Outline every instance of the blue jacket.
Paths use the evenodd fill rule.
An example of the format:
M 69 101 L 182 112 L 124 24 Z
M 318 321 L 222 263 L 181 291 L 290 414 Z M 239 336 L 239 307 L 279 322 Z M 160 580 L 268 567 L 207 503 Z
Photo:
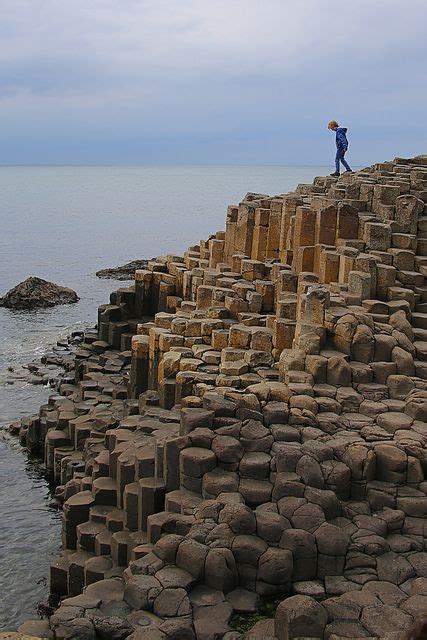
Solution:
M 348 141 L 346 136 L 347 128 L 343 127 L 340 127 L 336 129 L 336 145 L 337 149 L 342 149 L 346 151 L 348 148 Z

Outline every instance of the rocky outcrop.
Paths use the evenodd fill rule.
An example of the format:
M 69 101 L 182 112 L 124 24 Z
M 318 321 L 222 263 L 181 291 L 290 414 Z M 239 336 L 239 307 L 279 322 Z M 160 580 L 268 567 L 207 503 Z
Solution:
M 312 185 L 299 185 L 295 192 L 274 197 L 249 193 L 239 205 L 228 207 L 226 228 L 180 255 L 161 256 L 136 272 L 134 285 L 117 290 L 99 310 L 97 331 L 87 331 L 74 357 L 74 376 L 65 372 L 54 393 L 36 415 L 13 426 L 27 450 L 41 453 L 58 486 L 56 495 L 63 503 L 62 553 L 51 567 L 51 592 L 61 603 L 48 625 L 56 637 L 85 638 L 266 640 L 365 638 L 399 640 L 427 608 L 427 285 L 427 160 L 398 158 L 340 178 L 318 177 Z M 247 634 L 236 629 L 236 617 L 254 614 L 267 599 L 280 603 L 273 619 L 258 621 Z
M 5 294 L 0 300 L 0 305 L 11 309 L 20 310 L 32 310 L 40 308 L 46 308 L 62 304 L 77 303 L 79 298 L 76 292 L 69 288 L 61 286 L 37 277 L 29 277 Z
M 96 272 L 97 277 L 104 279 L 127 280 L 133 280 L 135 275 L 135 271 L 139 269 L 145 269 L 147 266 L 148 260 L 134 260 L 124 265 L 113 268 L 108 268 L 102 269 Z

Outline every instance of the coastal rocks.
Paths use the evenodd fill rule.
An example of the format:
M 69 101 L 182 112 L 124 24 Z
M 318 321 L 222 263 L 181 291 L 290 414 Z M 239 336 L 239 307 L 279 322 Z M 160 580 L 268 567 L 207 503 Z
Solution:
M 46 308 L 62 304 L 77 303 L 79 298 L 76 292 L 69 288 L 60 286 L 37 277 L 29 277 L 5 294 L 0 300 L 0 306 L 17 310 L 32 310 L 40 308 Z
M 427 378 L 425 347 L 427 335 L 426 220 L 419 202 L 396 199 L 406 193 L 426 202 L 427 168 L 416 159 L 379 164 L 336 180 L 322 177 L 286 196 L 247 195 L 242 203 L 228 208 L 226 229 L 188 249 L 183 256 L 162 256 L 136 271 L 134 285 L 112 292 L 109 303 L 99 308 L 97 332 L 86 330 L 67 377 L 58 379 L 55 392 L 37 414 L 14 426 L 24 447 L 41 453 L 58 487 L 56 496 L 63 503 L 62 554 L 51 566 L 51 591 L 62 603 L 49 622 L 50 630 L 121 637 L 133 625 L 132 639 L 227 640 L 379 638 L 398 640 L 425 610 L 427 593 L 425 549 L 427 544 Z M 238 621 L 248 629 L 247 614 L 263 614 L 267 598 L 281 603 L 244 636 Z M 417 234 L 408 233 L 415 228 L 411 215 L 418 217 Z
M 135 270 L 141 270 L 146 269 L 148 260 L 143 259 L 141 260 L 135 260 L 130 262 L 123 265 L 112 268 L 105 268 L 97 271 L 96 276 L 102 279 L 127 280 L 133 280 L 135 275 Z
M 72 382 L 74 379 L 74 374 L 75 354 L 83 338 L 83 331 L 74 331 L 67 338 L 58 340 L 51 348 L 49 352 L 36 359 L 26 364 L 8 368 L 7 372 L 0 373 L 0 384 L 4 383 L 10 385 L 22 386 L 27 384 L 38 385 L 49 385 L 53 387 L 57 386 L 61 382 Z

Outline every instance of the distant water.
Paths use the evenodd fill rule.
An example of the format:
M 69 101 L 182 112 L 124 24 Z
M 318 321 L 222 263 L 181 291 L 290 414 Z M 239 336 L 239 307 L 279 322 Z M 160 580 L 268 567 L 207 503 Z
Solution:
M 315 176 L 330 173 L 330 167 L 229 166 L 181 167 L 0 167 L 0 296 L 31 274 L 75 289 L 80 297 L 80 303 L 37 312 L 15 312 L 0 308 L 0 425 L 37 410 L 50 392 L 44 387 L 30 386 L 18 381 L 12 385 L 6 384 L 7 367 L 25 363 L 46 350 L 61 336 L 95 322 L 97 305 L 107 301 L 110 291 L 125 284 L 96 278 L 95 273 L 100 268 L 114 266 L 136 259 L 171 253 L 179 253 L 217 230 L 224 229 L 227 204 L 238 204 L 247 191 L 276 195 L 294 189 L 299 182 L 311 182 Z M 1 536 L 0 565 L 0 631 L 12 629 L 24 620 L 35 616 L 36 603 L 48 594 L 45 584 L 50 556 L 55 555 L 60 545 L 60 522 L 57 513 L 48 508 L 49 490 L 40 465 L 31 461 L 19 447 L 0 440 L 0 530 Z

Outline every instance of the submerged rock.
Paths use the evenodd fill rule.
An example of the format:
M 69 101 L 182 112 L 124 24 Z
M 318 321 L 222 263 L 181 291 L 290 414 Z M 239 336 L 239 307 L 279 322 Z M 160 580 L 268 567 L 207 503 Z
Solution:
M 105 279 L 130 280 L 134 278 L 135 271 L 138 269 L 146 269 L 148 261 L 149 260 L 144 259 L 140 260 L 135 260 L 125 264 L 126 265 L 119 266 L 112 268 L 108 268 L 102 269 L 96 272 L 97 277 Z
M 61 286 L 37 277 L 30 277 L 20 283 L 8 292 L 0 300 L 0 305 L 11 309 L 22 310 L 30 310 L 38 308 L 46 308 L 61 304 L 66 304 L 78 302 L 79 298 L 76 292 L 70 288 Z

